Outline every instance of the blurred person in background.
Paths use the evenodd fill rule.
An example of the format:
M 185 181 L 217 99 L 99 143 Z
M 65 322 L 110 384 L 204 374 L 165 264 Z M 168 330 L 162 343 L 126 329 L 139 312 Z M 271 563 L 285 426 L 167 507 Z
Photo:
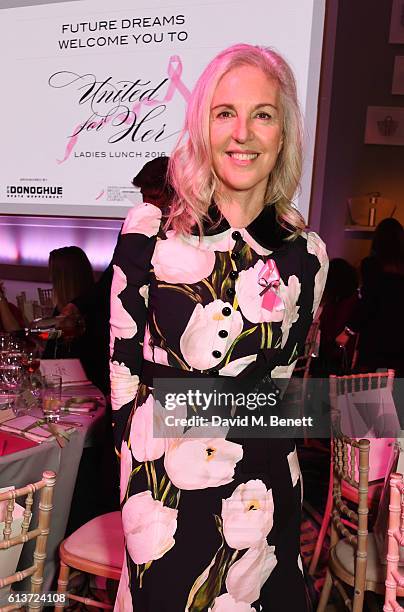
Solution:
M 94 284 L 94 276 L 91 264 L 86 254 L 80 247 L 74 246 L 67 246 L 51 251 L 49 258 L 49 270 L 50 278 L 52 285 L 55 306 L 59 314 L 63 310 L 64 306 L 77 296 L 90 289 Z
M 399 221 L 390 217 L 380 222 L 375 231 L 370 255 L 361 262 L 362 282 L 358 307 L 342 333 L 337 336 L 336 343 L 344 347 L 354 335 L 359 334 L 358 345 L 358 369 L 362 372 L 373 372 L 380 368 L 393 368 L 396 372 L 396 376 L 404 376 L 404 321 L 403 317 L 404 307 L 404 231 Z
M 361 264 L 361 271 L 363 291 L 374 284 L 378 284 L 381 274 L 390 274 L 400 277 L 404 277 L 404 231 L 400 222 L 393 218 L 387 218 L 380 222 L 376 229 L 372 243 L 370 255 L 363 260 Z
M 168 217 L 169 211 L 169 205 L 173 195 L 173 190 L 167 177 L 169 157 L 165 156 L 160 156 L 146 163 L 139 172 L 132 180 L 132 184 L 141 190 L 142 198 L 144 203 L 150 203 L 161 209 L 163 218 Z
M 49 256 L 49 274 L 53 292 L 53 300 L 55 307 L 53 315 L 57 316 L 61 314 L 65 306 L 75 298 L 91 290 L 94 286 L 94 276 L 92 266 L 85 252 L 77 246 L 68 246 L 52 250 Z M 99 368 L 98 359 L 95 343 L 97 342 L 92 323 L 90 318 L 85 320 L 85 330 L 78 338 L 66 333 L 61 337 L 47 342 L 41 359 L 79 358 L 89 379 L 95 384 Z

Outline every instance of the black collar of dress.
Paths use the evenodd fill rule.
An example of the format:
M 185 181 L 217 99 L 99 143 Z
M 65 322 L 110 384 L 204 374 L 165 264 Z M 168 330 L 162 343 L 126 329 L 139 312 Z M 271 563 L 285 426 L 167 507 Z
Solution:
M 290 236 L 290 232 L 278 222 L 276 215 L 276 209 L 274 204 L 267 204 L 257 217 L 245 228 L 252 237 L 257 242 L 263 247 L 273 251 L 282 247 L 286 238 Z M 227 220 L 221 215 L 215 203 L 212 203 L 208 211 L 210 219 L 203 222 L 203 227 L 204 235 L 209 236 L 219 234 L 228 230 L 230 226 Z M 197 234 L 198 230 L 194 227 L 193 234 Z

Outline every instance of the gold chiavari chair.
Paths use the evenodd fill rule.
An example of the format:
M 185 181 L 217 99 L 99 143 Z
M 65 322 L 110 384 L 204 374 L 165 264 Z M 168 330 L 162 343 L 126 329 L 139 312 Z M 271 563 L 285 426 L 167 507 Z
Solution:
M 7 506 L 3 532 L 0 536 L 0 566 L 2 557 L 4 558 L 12 547 L 20 545 L 32 540 L 36 540 L 35 549 L 33 555 L 33 565 L 23 570 L 14 572 L 12 575 L 0 577 L 0 589 L 21 581 L 31 576 L 31 584 L 30 593 L 36 595 L 41 594 L 43 581 L 44 566 L 46 558 L 46 548 L 50 525 L 51 512 L 53 507 L 52 502 L 53 492 L 57 475 L 51 471 L 45 471 L 40 481 L 29 484 L 19 489 L 10 490 L 0 493 L 0 501 L 7 501 Z M 13 535 L 13 514 L 16 498 L 25 498 L 25 506 L 20 534 Z M 41 609 L 42 605 L 40 601 L 33 600 L 27 604 L 23 603 L 11 603 L 0 608 L 0 612 L 7 612 L 24 607 L 30 611 Z M 34 496 L 37 491 L 40 491 L 38 522 L 36 527 L 30 526 Z
M 332 448 L 333 456 L 333 497 L 331 517 L 331 543 L 326 577 L 317 612 L 324 612 L 333 586 L 337 589 L 347 609 L 353 612 L 361 612 L 363 608 L 364 595 L 367 588 L 368 534 L 368 489 L 369 451 L 370 441 L 363 439 L 358 441 L 342 436 L 333 440 Z M 344 481 L 358 491 L 358 503 L 351 508 L 342 497 L 342 485 Z M 359 479 L 356 478 L 356 469 L 357 453 L 359 453 Z M 353 597 L 348 592 L 345 585 L 353 586 Z

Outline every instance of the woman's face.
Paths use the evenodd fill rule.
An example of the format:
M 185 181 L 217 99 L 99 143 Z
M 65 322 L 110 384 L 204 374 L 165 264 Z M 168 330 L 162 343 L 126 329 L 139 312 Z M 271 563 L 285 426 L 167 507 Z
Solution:
M 231 70 L 222 77 L 217 86 L 212 99 L 210 117 L 210 142 L 214 169 L 221 183 L 221 191 L 230 195 L 241 192 L 260 197 L 264 200 L 268 178 L 275 164 L 282 145 L 283 112 L 280 107 L 279 88 L 276 81 L 267 77 L 259 68 L 251 66 L 240 66 Z

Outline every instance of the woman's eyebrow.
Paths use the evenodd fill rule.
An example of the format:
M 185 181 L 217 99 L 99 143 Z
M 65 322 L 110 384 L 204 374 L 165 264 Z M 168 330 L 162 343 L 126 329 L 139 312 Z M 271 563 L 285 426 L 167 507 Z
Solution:
M 275 105 L 269 102 L 265 102 L 257 104 L 253 107 L 253 111 L 263 107 L 268 106 L 272 108 L 277 111 L 278 107 Z M 211 108 L 211 110 L 213 110 L 224 107 L 234 110 L 235 110 L 235 106 L 231 103 L 220 103 Z

